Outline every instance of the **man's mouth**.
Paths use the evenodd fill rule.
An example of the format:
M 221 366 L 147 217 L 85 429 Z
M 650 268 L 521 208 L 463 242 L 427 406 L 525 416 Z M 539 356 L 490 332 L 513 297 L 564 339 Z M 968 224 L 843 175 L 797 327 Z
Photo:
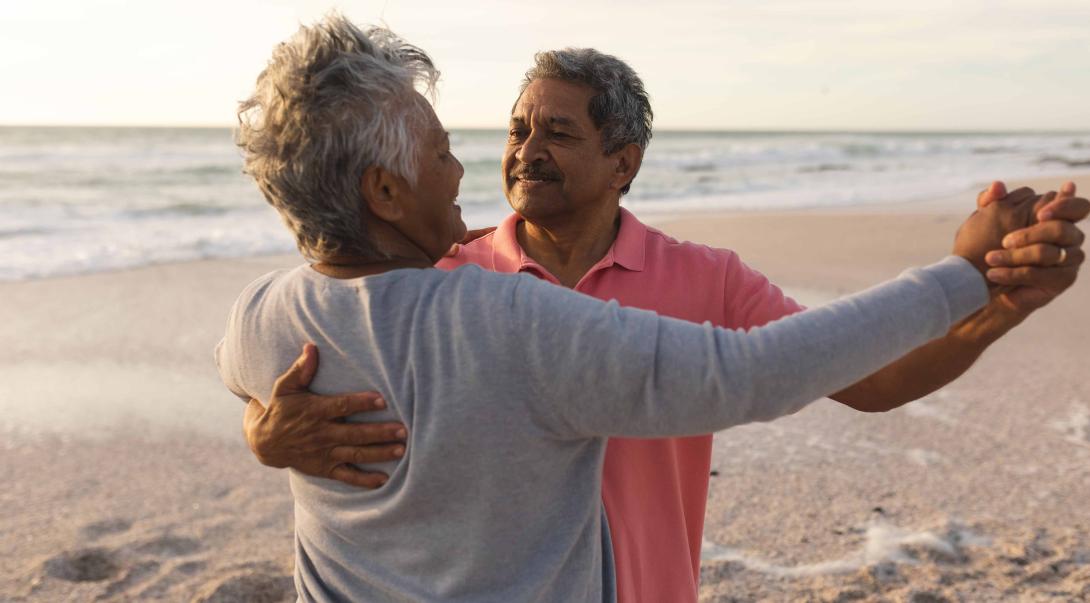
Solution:
M 544 175 L 531 174 L 529 175 L 519 175 L 515 177 L 516 181 L 525 185 L 542 185 L 554 182 L 558 182 L 560 179 L 555 177 Z

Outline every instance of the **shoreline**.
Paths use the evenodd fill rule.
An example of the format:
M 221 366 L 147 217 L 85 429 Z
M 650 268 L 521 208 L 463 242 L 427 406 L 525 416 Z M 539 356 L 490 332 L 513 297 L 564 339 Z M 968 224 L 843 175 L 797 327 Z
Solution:
M 943 214 L 968 215 L 976 192 L 989 184 L 982 181 L 971 187 L 934 198 L 911 201 L 883 202 L 879 201 L 829 206 L 818 205 L 783 209 L 731 208 L 723 209 L 680 209 L 669 211 L 632 209 L 642 221 L 657 228 L 668 228 L 675 224 L 686 224 L 693 220 L 716 219 L 727 217 L 760 217 L 806 215 L 856 215 Z M 238 262 L 255 261 L 277 266 L 290 266 L 294 260 L 303 261 L 299 254 L 290 252 L 174 260 L 141 265 L 44 276 L 17 280 L 0 280 L 1 285 L 83 277 L 100 274 L 114 274 L 173 265 L 213 262 Z M 1020 186 L 1029 186 L 1039 191 L 1056 189 L 1065 179 L 1075 181 L 1079 186 L 1082 197 L 1090 194 L 1090 171 L 1073 171 L 1057 177 L 1023 179 L 1008 181 L 1011 190 Z

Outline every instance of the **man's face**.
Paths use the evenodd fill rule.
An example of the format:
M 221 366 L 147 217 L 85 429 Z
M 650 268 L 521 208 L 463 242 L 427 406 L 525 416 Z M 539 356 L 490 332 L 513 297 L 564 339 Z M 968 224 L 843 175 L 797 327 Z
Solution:
M 512 208 L 526 219 L 532 221 L 566 216 L 616 201 L 620 191 L 609 185 L 615 174 L 615 161 L 604 154 L 600 132 L 595 126 L 588 111 L 589 101 L 596 94 L 592 88 L 582 84 L 553 79 L 540 79 L 532 82 L 518 100 L 512 112 L 507 143 L 502 164 L 505 194 Z
M 421 97 L 424 119 L 417 129 L 417 181 L 404 201 L 406 213 L 410 218 L 402 227 L 403 233 L 435 260 L 441 258 L 455 242 L 460 241 L 466 234 L 466 227 L 461 217 L 461 209 L 456 203 L 460 180 L 464 173 L 463 166 L 451 152 L 448 133 L 444 130 L 430 105 Z

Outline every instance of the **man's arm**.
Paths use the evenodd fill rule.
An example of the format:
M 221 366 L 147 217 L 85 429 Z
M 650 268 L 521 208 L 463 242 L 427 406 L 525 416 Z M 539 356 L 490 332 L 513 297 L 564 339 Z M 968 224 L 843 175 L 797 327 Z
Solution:
M 1039 224 L 1012 233 L 1004 242 L 1006 250 L 990 252 L 986 259 L 991 267 L 986 276 L 995 283 L 1016 288 L 997 295 L 985 308 L 956 324 L 946 336 L 924 345 L 866 378 L 829 397 L 858 410 L 868 412 L 885 412 L 936 391 L 961 375 L 977 360 L 986 348 L 1023 321 L 1035 310 L 1045 305 L 1073 284 L 1079 267 L 1085 259 L 1081 246 L 1085 236 L 1073 223 L 1085 218 L 1090 211 L 1090 201 L 1075 197 L 1075 185 L 1067 182 L 1054 199 L 1047 196 L 1038 203 L 1037 216 Z M 978 206 L 983 207 L 1006 195 L 1000 182 L 994 184 L 978 197 Z M 1027 194 L 1021 189 L 1010 195 Z

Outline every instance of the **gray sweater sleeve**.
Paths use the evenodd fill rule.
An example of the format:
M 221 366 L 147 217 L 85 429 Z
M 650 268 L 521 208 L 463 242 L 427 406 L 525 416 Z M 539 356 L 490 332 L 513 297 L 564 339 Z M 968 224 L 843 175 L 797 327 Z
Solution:
M 595 300 L 528 278 L 520 279 L 509 301 L 513 307 L 498 311 L 516 314 L 517 351 L 499 362 L 531 383 L 536 395 L 530 403 L 539 424 L 557 437 L 613 436 L 654 437 L 706 433 L 749 422 L 766 421 L 795 412 L 814 400 L 850 385 L 923 344 L 946 333 L 953 323 L 982 307 L 988 300 L 986 285 L 978 272 L 965 259 L 950 257 L 931 266 L 911 270 L 879 286 L 746 332 L 695 324 Z

